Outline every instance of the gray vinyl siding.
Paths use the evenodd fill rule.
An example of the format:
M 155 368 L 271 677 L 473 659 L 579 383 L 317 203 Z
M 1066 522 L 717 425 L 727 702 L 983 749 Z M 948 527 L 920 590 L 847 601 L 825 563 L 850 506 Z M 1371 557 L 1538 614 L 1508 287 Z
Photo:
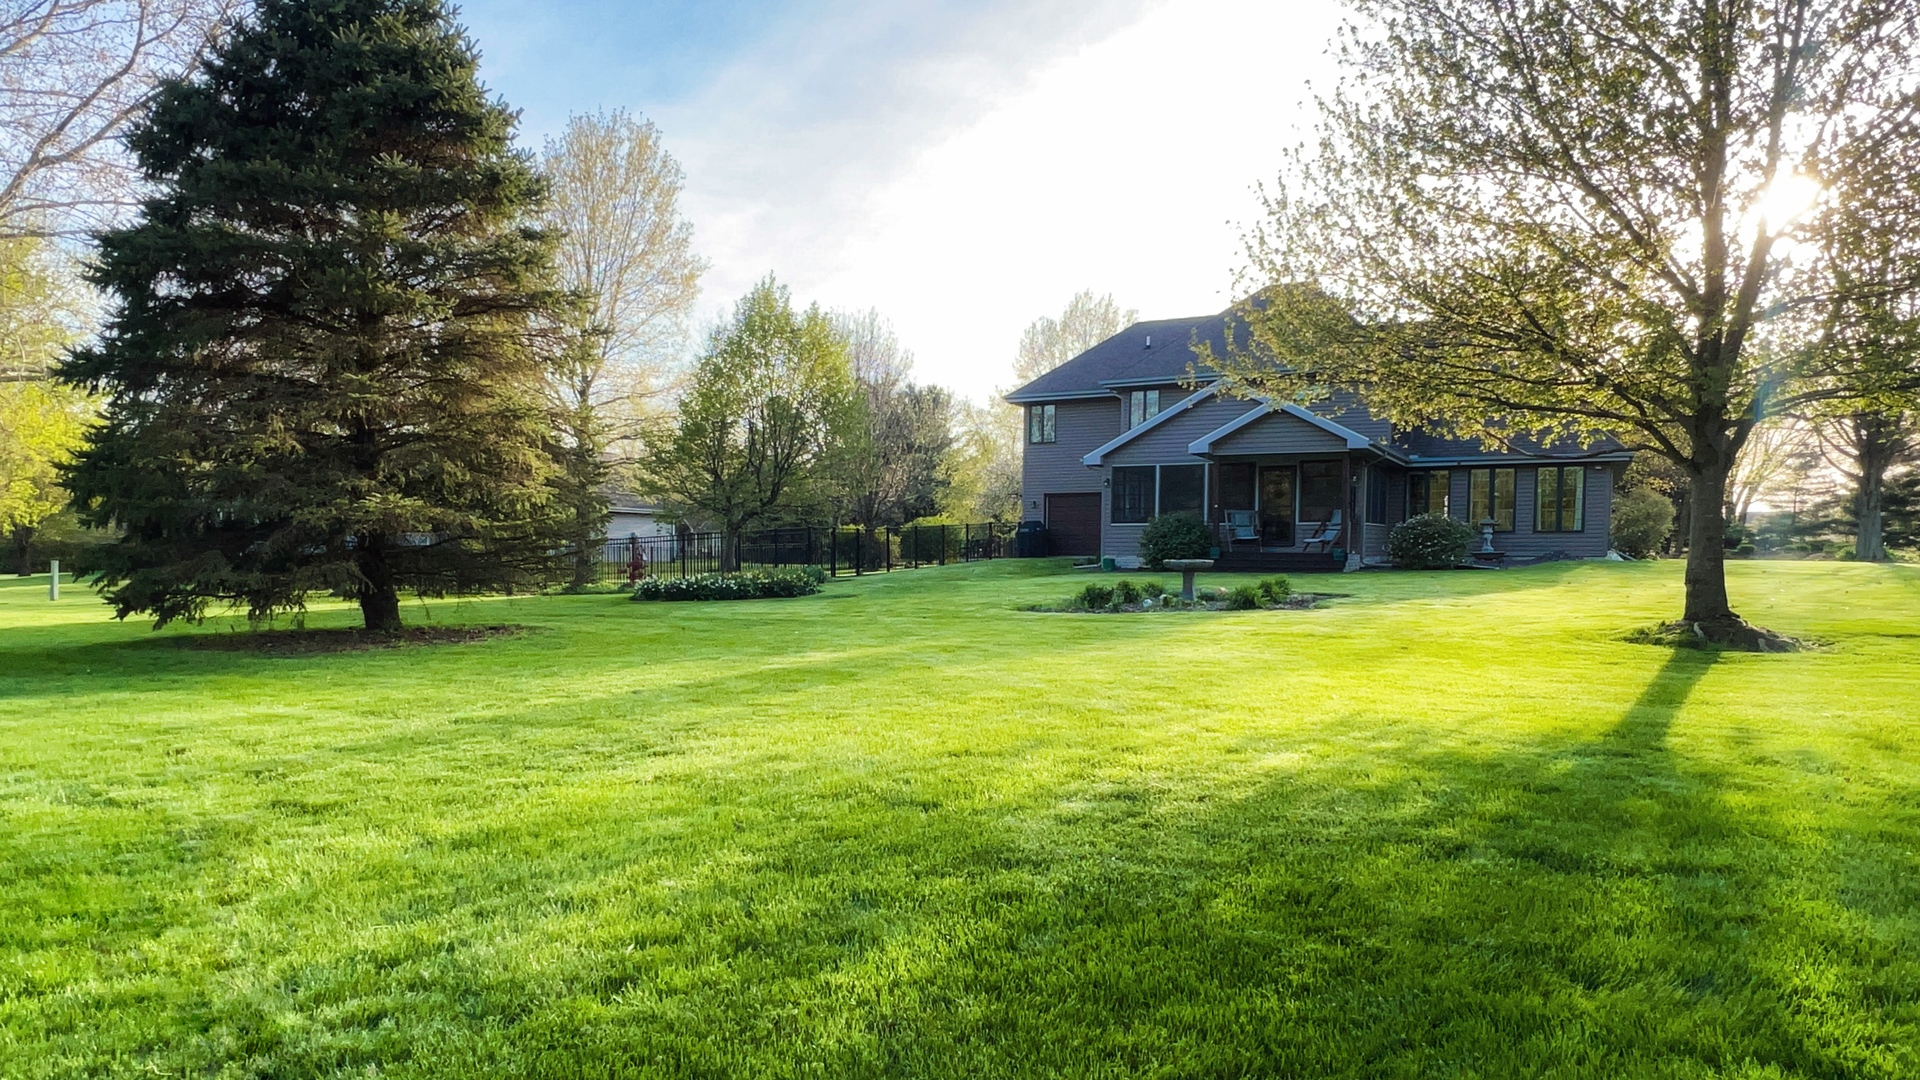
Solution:
M 1040 519 L 1047 493 L 1100 492 L 1104 473 L 1083 464 L 1082 457 L 1121 433 L 1119 413 L 1110 397 L 1056 402 L 1056 442 L 1049 444 L 1024 443 L 1026 429 L 1024 411 L 1022 419 L 1023 463 L 1022 516 L 1027 519 Z
M 1240 455 L 1343 454 L 1348 450 L 1344 440 L 1294 415 L 1276 412 L 1266 415 L 1215 443 L 1213 453 L 1217 457 Z M 1224 420 L 1209 431 L 1225 424 Z
M 1536 533 L 1533 528 L 1537 488 L 1537 465 L 1506 466 L 1495 463 L 1487 467 L 1515 468 L 1516 494 L 1515 531 L 1494 533 L 1493 548 L 1514 557 L 1529 558 L 1559 553 L 1574 558 L 1604 558 L 1610 547 L 1610 524 L 1614 479 L 1613 469 L 1585 466 L 1583 521 L 1584 527 L 1580 532 Z M 1472 467 L 1452 467 L 1451 504 L 1453 515 L 1465 520 L 1469 505 L 1469 474 Z M 1468 522 L 1477 528 L 1479 522 Z
M 1257 404 L 1244 399 L 1212 397 L 1150 429 L 1108 454 L 1105 461 L 1109 465 L 1179 464 L 1202 464 L 1205 459 L 1190 455 L 1187 450 L 1191 443 L 1255 408 Z

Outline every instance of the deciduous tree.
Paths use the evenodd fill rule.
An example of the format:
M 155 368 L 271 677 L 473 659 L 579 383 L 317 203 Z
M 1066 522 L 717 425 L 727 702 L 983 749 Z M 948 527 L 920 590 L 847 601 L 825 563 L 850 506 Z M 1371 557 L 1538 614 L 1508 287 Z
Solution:
M 827 496 L 833 455 L 850 420 L 855 394 L 845 341 L 830 316 L 816 305 L 796 312 L 787 289 L 768 276 L 736 304 L 730 319 L 712 329 L 707 347 L 696 362 L 676 417 L 658 422 L 648 431 L 645 455 L 636 471 L 642 488 L 680 515 L 717 528 L 725 534 L 729 554 L 742 532 L 818 505 Z
M 124 525 L 125 537 L 105 550 L 99 580 L 120 616 L 148 612 L 159 623 L 201 616 L 211 602 L 240 605 L 256 618 L 299 607 L 314 589 L 356 599 L 369 630 L 397 630 L 401 589 L 437 596 L 546 580 L 554 573 L 548 417 L 541 398 L 569 305 L 553 281 L 552 240 L 536 226 L 546 189 L 511 141 L 514 114 L 479 86 L 476 52 L 439 0 L 265 0 L 188 79 L 166 87 L 131 133 L 131 145 L 154 194 L 135 224 L 102 234 L 94 281 L 115 299 L 99 343 L 75 353 L 62 377 L 107 396 L 106 412 L 68 478 L 91 523 Z
M 1863 374 L 1829 351 L 1804 347 L 1845 285 L 1824 236 L 1916 227 L 1876 192 L 1914 163 L 1920 88 L 1920 7 L 1890 0 L 1667 0 L 1628 4 L 1582 0 L 1354 0 L 1360 19 L 1344 37 L 1342 87 L 1324 103 L 1321 130 L 1268 197 L 1267 218 L 1249 238 L 1251 276 L 1268 287 L 1242 308 L 1255 346 L 1228 364 L 1243 388 L 1288 395 L 1325 381 L 1363 389 L 1371 407 L 1395 420 L 1496 442 L 1522 433 L 1583 442 L 1609 435 L 1669 457 L 1686 471 L 1693 491 L 1682 618 L 1718 641 L 1775 645 L 1736 617 L 1726 592 L 1721 513 L 1730 473 L 1755 424 L 1766 416 L 1858 392 Z M 1909 291 L 1916 275 L 1898 272 L 1883 279 Z
M 912 356 L 900 343 L 891 325 L 874 310 L 861 314 L 837 316 L 836 325 L 847 346 L 855 393 L 854 405 L 837 460 L 847 519 L 870 531 L 935 513 L 947 480 L 941 468 L 953 443 L 951 394 L 940 388 L 911 382 Z
M 562 136 L 547 143 L 542 162 L 553 192 L 546 220 L 560 237 L 557 258 L 562 283 L 581 297 L 572 342 L 549 380 L 558 435 L 563 445 L 562 503 L 570 515 L 568 534 L 575 556 L 575 584 L 584 584 L 591 575 L 607 517 L 606 481 L 634 461 L 643 421 L 663 407 L 663 398 L 673 389 L 704 262 L 692 251 L 692 226 L 681 217 L 679 199 L 685 180 L 680 166 L 666 150 L 654 124 L 619 112 L 573 116 Z
M 1059 318 L 1043 316 L 1034 320 L 1023 333 L 1014 367 L 1015 386 L 1022 385 L 1057 367 L 1138 320 L 1138 311 L 1120 307 L 1111 294 L 1096 295 L 1092 290 L 1082 290 L 1070 299 Z
M 77 234 L 110 219 L 137 198 L 140 177 L 119 141 L 131 121 L 145 109 L 161 81 L 187 71 L 237 5 L 237 0 L 35 0 L 0 5 L 0 236 Z

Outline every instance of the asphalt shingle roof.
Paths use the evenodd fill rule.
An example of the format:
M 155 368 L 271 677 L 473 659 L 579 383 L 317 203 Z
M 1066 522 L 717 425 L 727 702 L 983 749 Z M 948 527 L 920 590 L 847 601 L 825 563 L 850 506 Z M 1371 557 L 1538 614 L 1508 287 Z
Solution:
M 1105 393 L 1104 384 L 1119 381 L 1154 380 L 1173 382 L 1183 379 L 1197 362 L 1193 348 L 1196 340 L 1208 342 L 1217 356 L 1225 351 L 1226 312 L 1203 316 L 1138 322 L 1007 395 L 1011 402 L 1071 396 L 1099 396 Z

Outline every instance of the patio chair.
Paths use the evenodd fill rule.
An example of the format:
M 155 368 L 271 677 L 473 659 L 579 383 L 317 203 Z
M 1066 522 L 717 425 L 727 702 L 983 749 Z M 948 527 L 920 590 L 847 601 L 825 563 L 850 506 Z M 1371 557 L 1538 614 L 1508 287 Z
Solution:
M 1302 544 L 1302 551 L 1306 551 L 1316 544 L 1321 546 L 1323 552 L 1330 551 L 1331 544 L 1339 540 L 1341 532 L 1341 512 L 1335 511 L 1327 522 L 1317 527 L 1318 531 L 1309 536 Z
M 1255 512 L 1248 510 L 1233 510 L 1226 513 L 1230 539 L 1235 542 L 1257 540 L 1258 532 Z

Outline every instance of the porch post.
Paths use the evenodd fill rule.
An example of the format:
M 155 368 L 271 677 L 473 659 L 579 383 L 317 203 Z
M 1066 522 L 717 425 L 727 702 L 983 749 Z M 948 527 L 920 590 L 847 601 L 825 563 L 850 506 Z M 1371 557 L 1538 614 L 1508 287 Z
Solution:
M 1342 504 L 1341 527 L 1339 537 L 1339 546 L 1343 552 L 1347 561 L 1351 560 L 1353 552 L 1351 541 L 1353 533 L 1352 453 L 1349 449 L 1343 456 L 1341 480 Z

